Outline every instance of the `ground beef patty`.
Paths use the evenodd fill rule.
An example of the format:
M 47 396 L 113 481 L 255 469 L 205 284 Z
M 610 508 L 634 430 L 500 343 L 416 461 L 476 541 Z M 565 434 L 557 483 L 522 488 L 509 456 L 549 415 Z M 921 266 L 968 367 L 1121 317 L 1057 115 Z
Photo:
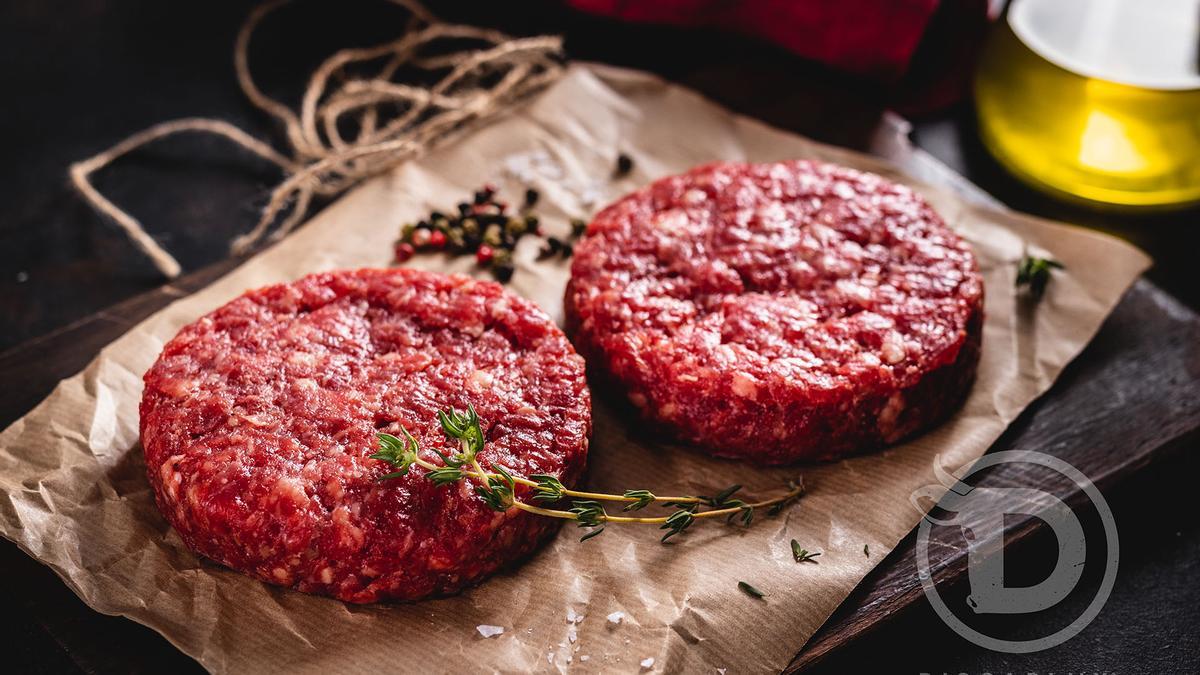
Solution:
M 946 417 L 961 400 L 973 378 L 980 351 L 983 287 L 973 254 L 918 194 L 878 176 L 811 160 L 765 164 L 719 163 L 661 180 L 610 205 L 594 218 L 576 252 L 566 296 L 568 330 L 591 366 L 601 368 L 646 417 L 678 439 L 702 446 L 715 454 L 771 464 L 836 457 L 900 440 Z
M 180 331 L 146 375 L 141 409 L 141 434 L 149 477 L 159 508 L 192 551 L 267 582 L 356 602 L 415 599 L 457 591 L 530 552 L 558 521 L 514 510 L 501 514 L 486 507 L 465 482 L 438 488 L 417 466 L 407 477 L 379 481 L 392 467 L 368 456 L 376 450 L 376 431 L 399 434 L 402 425 L 420 441 L 424 458 L 437 462 L 431 448 L 455 452 L 434 418 L 439 408 L 475 406 L 489 442 L 478 457 L 485 466 L 496 462 L 519 474 L 547 473 L 572 484 L 584 468 L 591 418 L 583 361 L 542 310 L 493 283 L 411 270 L 361 270 L 318 274 L 248 293 Z

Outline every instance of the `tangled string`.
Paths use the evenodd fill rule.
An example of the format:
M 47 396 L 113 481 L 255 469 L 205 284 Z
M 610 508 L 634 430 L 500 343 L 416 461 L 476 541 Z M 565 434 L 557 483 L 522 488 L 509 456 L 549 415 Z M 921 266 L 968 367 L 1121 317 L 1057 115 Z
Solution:
M 265 95 L 253 81 L 247 56 L 251 36 L 266 16 L 292 0 L 274 0 L 258 6 L 247 18 L 237 36 L 234 53 L 237 81 L 250 102 L 282 124 L 291 156 L 286 156 L 228 122 L 219 119 L 189 118 L 161 123 L 133 135 L 105 151 L 71 166 L 70 177 L 78 192 L 96 209 L 114 220 L 167 278 L 180 274 L 181 265 L 146 232 L 139 221 L 104 197 L 90 182 L 91 175 L 127 153 L 154 141 L 186 131 L 219 135 L 281 168 L 286 177 L 273 191 L 254 228 L 231 242 L 232 253 L 242 254 L 265 239 L 280 239 L 301 222 L 314 196 L 336 196 L 365 179 L 391 169 L 552 82 L 563 73 L 561 38 L 552 35 L 517 39 L 495 30 L 442 23 L 414 0 L 388 0 L 407 9 L 411 15 L 401 38 L 372 47 L 342 49 L 325 60 L 309 77 L 298 111 Z M 415 71 L 429 76 L 424 87 L 394 81 L 398 73 Z M 353 68 L 382 63 L 371 77 L 355 76 Z

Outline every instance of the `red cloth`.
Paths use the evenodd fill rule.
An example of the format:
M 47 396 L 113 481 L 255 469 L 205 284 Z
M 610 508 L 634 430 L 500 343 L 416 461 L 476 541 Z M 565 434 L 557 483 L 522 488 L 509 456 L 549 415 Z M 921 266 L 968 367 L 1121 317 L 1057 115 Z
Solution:
M 632 22 L 653 23 L 689 27 L 708 27 L 726 29 L 761 38 L 781 46 L 803 57 L 821 62 L 838 69 L 889 82 L 898 80 L 907 71 L 919 42 L 941 0 L 736 0 L 567 0 L 569 4 L 581 10 Z

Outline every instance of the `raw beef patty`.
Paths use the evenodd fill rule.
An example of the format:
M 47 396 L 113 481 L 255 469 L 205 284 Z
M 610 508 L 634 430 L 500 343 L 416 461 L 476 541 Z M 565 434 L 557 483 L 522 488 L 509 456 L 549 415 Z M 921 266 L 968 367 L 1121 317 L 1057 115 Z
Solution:
M 424 458 L 440 463 L 431 450 L 454 451 L 435 420 L 437 410 L 474 404 L 489 442 L 479 457 L 482 465 L 500 464 L 519 474 L 546 473 L 574 483 L 584 468 L 591 416 L 583 362 L 562 333 L 539 308 L 492 283 L 413 270 L 361 270 L 324 273 L 250 292 L 181 330 L 146 375 L 141 410 L 141 434 L 149 477 L 160 510 L 192 551 L 266 582 L 355 602 L 416 599 L 453 592 L 528 554 L 557 522 L 512 509 L 502 514 L 487 508 L 466 481 L 438 488 L 417 466 L 405 477 L 380 481 L 393 467 L 368 456 L 376 451 L 378 430 L 400 435 L 403 426 L 419 440 Z
M 772 464 L 833 458 L 895 442 L 941 421 L 959 405 L 974 376 L 980 353 L 983 287 L 972 252 L 917 193 L 878 176 L 811 160 L 766 164 L 717 163 L 657 181 L 607 207 L 594 218 L 576 252 L 565 300 L 569 331 L 587 361 L 626 394 L 642 415 L 670 435 L 719 455 Z

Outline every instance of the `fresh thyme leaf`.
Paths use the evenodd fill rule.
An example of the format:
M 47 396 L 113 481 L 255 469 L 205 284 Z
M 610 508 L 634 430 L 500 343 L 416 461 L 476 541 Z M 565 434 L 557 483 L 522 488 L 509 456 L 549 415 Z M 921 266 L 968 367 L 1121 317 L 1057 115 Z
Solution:
M 1028 286 L 1031 296 L 1036 300 L 1041 299 L 1051 276 L 1051 269 L 1066 269 L 1061 262 L 1051 259 L 1027 255 L 1019 262 L 1015 284 L 1017 288 Z
M 380 477 L 379 480 L 386 480 L 407 475 L 412 465 L 416 460 L 418 445 L 416 441 L 407 430 L 402 428 L 405 438 L 403 440 L 393 435 L 385 433 L 376 434 L 380 444 L 377 452 L 369 456 L 369 458 L 385 461 L 392 465 L 396 470 Z
M 443 462 L 447 467 L 457 468 L 462 466 L 465 462 L 464 458 L 458 455 L 454 455 L 448 456 L 444 454 L 436 449 L 432 450 Z
M 493 478 L 490 480 L 495 481 L 500 480 L 511 491 L 515 485 L 515 481 L 512 476 L 504 466 L 499 464 L 494 464 L 491 469 L 502 477 L 499 479 Z
M 575 518 L 578 522 L 579 527 L 597 527 L 606 519 L 607 515 L 603 507 L 599 502 L 591 500 L 576 500 L 572 502 L 572 507 L 568 512 L 574 514 Z
M 623 511 L 640 510 L 644 508 L 655 500 L 655 495 L 647 490 L 628 490 L 623 493 L 624 498 L 638 499 L 636 502 L 631 502 L 623 508 Z
M 477 485 L 475 491 L 491 509 L 502 512 L 508 510 L 513 504 L 513 494 L 515 482 L 510 473 L 501 465 L 493 465 L 492 470 L 500 475 L 487 477 L 486 485 Z
M 706 504 L 715 508 L 725 508 L 733 505 L 727 503 L 730 497 L 735 493 L 741 489 L 741 485 L 736 484 L 728 487 L 723 490 L 715 496 L 711 497 L 700 496 L 700 499 L 704 500 Z
M 446 466 L 431 470 L 426 473 L 426 477 L 439 486 L 457 482 L 464 477 L 462 470 L 456 467 L 450 466 Z
M 766 594 L 745 581 L 739 581 L 737 585 L 739 589 L 749 595 L 758 599 L 763 599 Z
M 529 478 L 538 484 L 534 489 L 533 499 L 537 501 L 548 502 L 554 502 L 559 500 L 565 495 L 565 488 L 561 482 L 553 476 L 542 474 L 533 474 Z
M 820 556 L 821 552 L 810 552 L 803 548 L 796 539 L 791 539 L 791 549 L 796 562 L 815 562 L 815 557 Z
M 659 540 L 664 543 L 673 536 L 683 533 L 694 521 L 694 516 L 692 511 L 681 508 L 672 513 L 659 528 L 671 530 Z
M 481 497 L 487 506 L 495 511 L 502 512 L 506 511 L 511 506 L 511 502 L 507 502 L 499 491 L 482 485 L 476 485 L 475 490 L 476 494 Z
M 580 540 L 581 543 L 599 535 L 603 533 L 605 528 L 602 526 L 593 529 L 586 534 L 581 537 Z
M 478 416 L 472 404 L 468 404 L 468 409 L 465 413 L 457 411 L 452 407 L 445 411 L 438 411 L 437 416 L 444 432 L 449 436 L 464 442 L 464 450 L 463 463 L 470 463 L 482 448 L 485 442 L 484 437 Z
M 674 508 L 695 513 L 699 508 L 701 504 L 698 502 L 681 502 L 669 501 L 662 504 L 665 507 Z M 699 497 L 696 499 L 704 499 Z
M 739 514 L 741 522 L 744 527 L 749 527 L 753 520 L 754 507 L 747 505 L 741 505 Z

